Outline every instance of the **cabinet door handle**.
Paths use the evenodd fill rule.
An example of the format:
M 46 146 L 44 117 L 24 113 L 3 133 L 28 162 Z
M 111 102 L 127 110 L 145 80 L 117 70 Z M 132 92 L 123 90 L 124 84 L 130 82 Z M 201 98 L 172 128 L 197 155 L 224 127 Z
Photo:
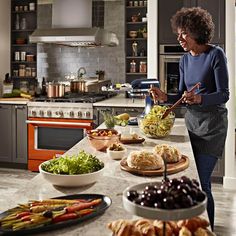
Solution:
M 21 109 L 21 110 L 25 109 L 25 106 L 15 105 L 15 109 Z

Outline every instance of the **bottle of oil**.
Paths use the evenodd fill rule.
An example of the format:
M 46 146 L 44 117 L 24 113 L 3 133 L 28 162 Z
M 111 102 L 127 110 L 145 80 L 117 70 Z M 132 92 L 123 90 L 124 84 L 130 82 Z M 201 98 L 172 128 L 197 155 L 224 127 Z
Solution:
M 46 82 L 45 77 L 43 77 L 42 84 L 41 94 L 44 96 L 47 95 L 46 86 Z

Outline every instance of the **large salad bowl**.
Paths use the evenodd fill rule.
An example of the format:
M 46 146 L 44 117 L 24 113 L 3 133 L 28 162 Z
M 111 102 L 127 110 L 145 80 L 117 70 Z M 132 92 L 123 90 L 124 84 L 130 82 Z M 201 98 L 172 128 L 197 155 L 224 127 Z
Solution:
M 104 168 L 104 163 L 99 160 L 95 157 L 90 154 L 83 152 L 81 152 L 75 156 L 71 156 L 61 157 L 43 162 L 39 167 L 39 171 L 46 180 L 52 184 L 57 186 L 72 187 L 77 187 L 87 185 L 94 183 L 100 179 L 103 174 Z M 87 155 L 84 158 L 87 161 L 79 161 L 84 157 L 81 155 Z M 88 160 L 91 158 L 91 161 Z M 74 171 L 70 171 L 74 169 Z
M 168 116 L 163 119 L 162 120 L 162 116 L 167 108 L 168 107 L 164 106 L 155 105 L 148 114 L 142 117 L 138 117 L 138 124 L 140 129 L 145 136 L 152 138 L 161 138 L 165 137 L 169 135 L 174 124 L 175 118 L 175 114 L 172 112 L 169 113 Z

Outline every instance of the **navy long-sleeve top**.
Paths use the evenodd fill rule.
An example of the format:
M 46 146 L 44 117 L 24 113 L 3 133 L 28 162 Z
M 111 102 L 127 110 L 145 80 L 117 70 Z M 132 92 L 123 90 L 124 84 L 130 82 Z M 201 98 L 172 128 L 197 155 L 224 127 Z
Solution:
M 193 56 L 189 53 L 184 54 L 180 60 L 179 68 L 180 70 L 179 96 L 181 96 L 184 91 L 189 91 L 196 83 L 201 82 L 199 89 L 195 90 L 195 94 L 201 94 L 202 98 L 202 106 L 214 105 L 223 104 L 227 102 L 229 98 L 228 77 L 227 63 L 225 55 L 223 49 L 218 46 L 210 45 L 209 49 L 205 52 L 197 56 Z

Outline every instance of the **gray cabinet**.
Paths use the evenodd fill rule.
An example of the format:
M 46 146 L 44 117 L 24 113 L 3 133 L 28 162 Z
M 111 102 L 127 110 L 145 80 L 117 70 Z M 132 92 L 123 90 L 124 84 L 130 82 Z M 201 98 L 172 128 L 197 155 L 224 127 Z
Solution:
M 1 132 L 0 139 L 0 162 L 11 162 L 12 160 L 12 122 L 11 118 L 12 116 L 12 112 L 11 105 L 1 105 L 0 103 L 0 128 Z
M 22 163 L 27 164 L 27 126 L 26 122 L 27 118 L 27 106 L 25 105 L 13 105 L 12 108 L 12 114 L 13 114 L 12 118 L 12 122 L 13 128 L 12 127 L 13 133 L 13 156 L 12 161 L 15 163 Z
M 225 44 L 225 0 L 180 0 L 176 1 L 170 0 L 158 0 L 158 18 L 159 44 L 176 44 L 177 42 L 176 35 L 173 34 L 171 27 L 170 21 L 171 17 L 175 14 L 177 10 L 181 9 L 183 7 L 194 7 L 199 6 L 205 9 L 212 15 L 215 26 L 215 33 L 213 38 L 212 43 L 219 44 Z
M 27 115 L 27 105 L 8 105 L 2 104 L 4 105 L 0 105 L 0 126 L 1 130 L 0 143 L 0 162 L 8 163 L 27 164 L 27 127 L 26 123 Z

